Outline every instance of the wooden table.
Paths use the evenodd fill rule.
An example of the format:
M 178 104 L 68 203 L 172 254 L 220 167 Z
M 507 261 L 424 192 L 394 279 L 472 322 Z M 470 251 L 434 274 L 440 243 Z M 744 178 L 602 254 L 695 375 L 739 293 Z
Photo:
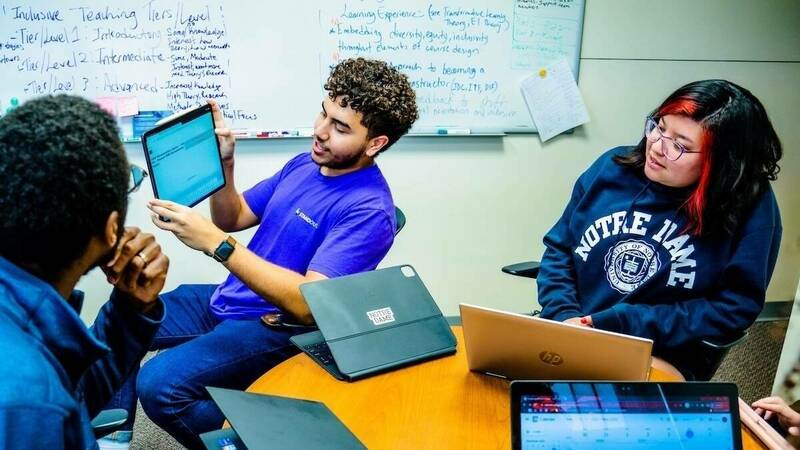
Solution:
M 507 381 L 488 376 L 470 372 L 467 367 L 461 327 L 452 327 L 458 341 L 457 354 L 350 383 L 336 380 L 305 354 L 296 355 L 272 369 L 247 389 L 251 392 L 285 396 L 320 401 L 326 404 L 369 449 L 510 449 L 510 407 Z M 651 381 L 675 381 L 683 379 L 678 373 L 670 373 L 671 366 L 662 361 L 653 365 L 650 377 Z M 765 449 L 748 430 L 742 429 L 744 449 Z

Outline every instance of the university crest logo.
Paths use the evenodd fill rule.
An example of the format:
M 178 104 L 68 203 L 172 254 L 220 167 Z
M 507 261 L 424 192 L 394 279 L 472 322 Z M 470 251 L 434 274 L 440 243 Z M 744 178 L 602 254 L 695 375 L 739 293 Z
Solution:
M 605 269 L 607 278 L 611 286 L 622 294 L 626 294 L 634 290 L 657 272 L 660 266 L 660 261 L 657 253 L 651 244 L 638 240 L 627 240 L 618 243 L 609 250 L 605 257 Z

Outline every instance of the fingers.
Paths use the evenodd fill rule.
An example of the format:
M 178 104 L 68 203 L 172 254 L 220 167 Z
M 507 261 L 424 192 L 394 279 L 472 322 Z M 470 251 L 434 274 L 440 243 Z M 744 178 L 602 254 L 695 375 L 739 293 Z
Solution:
M 753 404 L 760 403 L 781 404 L 785 404 L 785 402 L 781 397 L 775 396 L 771 396 L 769 397 L 763 398 L 753 403 Z
M 177 212 L 181 212 L 189 208 L 185 206 L 171 201 L 153 198 L 148 201 L 148 208 L 152 206 L 156 206 L 164 209 L 170 211 Z
M 219 105 L 216 101 L 212 99 L 208 99 L 207 102 L 211 107 L 213 120 L 217 127 L 221 128 L 225 128 L 224 118 L 223 114 Z
M 234 139 L 234 136 L 232 130 L 228 128 L 215 128 L 215 132 L 217 136 L 225 138 L 229 138 Z
M 169 263 L 169 259 L 165 254 L 161 253 L 159 247 L 159 252 L 154 259 L 145 266 L 140 275 L 140 284 L 145 285 L 150 285 L 153 281 L 162 277 L 165 279 L 168 271 Z
M 156 299 L 163 288 L 165 283 L 169 265 L 169 258 L 162 253 L 160 248 L 157 244 L 150 246 L 138 254 L 124 271 L 120 280 L 115 286 L 130 297 L 144 311 L 148 310 Z
M 181 214 L 185 212 L 188 208 L 182 205 L 173 202 L 156 199 L 152 199 L 148 202 L 147 207 L 158 216 L 158 222 L 154 221 L 154 222 L 159 228 L 166 229 L 170 229 L 162 225 L 168 223 L 180 222 Z
M 767 420 L 772 417 L 773 413 L 776 413 L 781 415 L 785 415 L 789 410 L 788 406 L 784 403 L 770 403 L 759 400 L 752 405 L 756 407 L 756 412 L 760 414 L 759 410 L 766 413 L 762 415 Z
M 153 235 L 148 233 L 141 233 L 137 228 L 134 236 L 120 245 L 118 248 L 118 255 L 114 258 L 113 263 L 107 268 L 106 272 L 109 278 L 109 282 L 115 284 L 118 280 L 120 275 L 123 271 L 132 261 L 136 257 L 138 253 L 154 243 L 155 239 Z M 134 264 L 140 264 L 144 265 L 144 261 L 135 261 Z M 136 259 L 142 259 L 140 256 Z
M 168 231 L 175 233 L 177 231 L 176 224 L 172 221 L 167 222 L 163 220 L 158 214 L 151 214 L 151 220 L 155 226 L 163 230 Z
M 752 403 L 752 407 L 755 408 L 772 409 L 773 411 L 775 407 L 783 406 L 785 407 L 787 406 L 784 400 L 779 397 L 775 396 L 763 398 Z M 770 405 L 773 408 L 769 408 Z
M 800 426 L 792 426 L 787 429 L 787 431 L 790 435 L 795 436 L 800 436 Z
M 132 239 L 142 231 L 139 228 L 134 226 L 135 227 L 126 227 L 120 240 L 117 244 L 114 255 L 110 261 L 105 266 L 110 267 L 114 265 L 122 250 L 125 244 Z
M 135 290 L 138 284 L 146 285 L 149 281 L 145 278 L 140 281 L 140 276 L 142 275 L 145 268 L 155 263 L 156 259 L 162 254 L 160 245 L 153 239 L 148 242 L 146 246 L 134 255 L 130 262 L 121 273 L 120 278 L 116 285 L 121 288 L 129 292 Z

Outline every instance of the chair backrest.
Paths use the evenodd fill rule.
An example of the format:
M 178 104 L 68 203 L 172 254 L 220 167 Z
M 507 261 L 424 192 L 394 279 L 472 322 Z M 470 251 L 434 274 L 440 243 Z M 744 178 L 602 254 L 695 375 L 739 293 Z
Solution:
M 736 336 L 730 337 L 724 342 L 717 343 L 707 340 L 693 341 L 678 347 L 666 350 L 661 350 L 657 355 L 674 365 L 684 376 L 689 381 L 709 381 L 714 375 L 724 359 L 731 349 L 747 339 L 747 330 Z
M 397 235 L 402 229 L 405 226 L 406 222 L 406 217 L 402 210 L 399 207 L 395 206 L 396 226 L 395 235 Z

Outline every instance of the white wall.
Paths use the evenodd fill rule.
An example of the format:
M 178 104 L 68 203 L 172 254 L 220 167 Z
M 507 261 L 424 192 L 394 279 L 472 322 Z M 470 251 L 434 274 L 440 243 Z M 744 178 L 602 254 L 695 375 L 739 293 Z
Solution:
M 652 0 L 587 0 L 579 85 L 592 118 L 591 123 L 542 145 L 535 134 L 500 138 L 458 137 L 433 138 L 407 137 L 378 160 L 408 221 L 382 266 L 409 263 L 416 267 L 445 314 L 456 314 L 459 301 L 525 312 L 536 306 L 535 283 L 502 274 L 499 267 L 513 262 L 539 258 L 543 252 L 542 237 L 560 215 L 576 178 L 597 156 L 612 146 L 636 143 L 641 135 L 644 116 L 671 92 L 686 82 L 708 78 L 726 78 L 751 90 L 764 103 L 785 149 L 781 173 L 774 187 L 782 213 L 784 232 L 778 264 L 767 297 L 771 300 L 791 300 L 800 272 L 800 195 L 795 177 L 800 173 L 800 127 L 796 126 L 800 99 L 800 2 L 793 1 L 720 0 L 663 2 Z M 224 269 L 202 254 L 186 249 L 172 236 L 154 229 L 143 206 L 150 193 L 146 188 L 134 196 L 128 222 L 153 231 L 172 261 L 167 288 L 190 282 L 220 282 L 225 276 Z M 295 153 L 308 150 L 309 140 L 241 142 L 238 149 L 236 185 L 244 189 L 277 170 Z M 99 274 L 93 273 L 79 285 L 88 292 L 84 319 L 91 319 L 110 290 Z M 139 145 L 128 145 L 130 159 L 143 163 Z M 246 241 L 251 234 L 244 233 L 236 238 Z M 207 214 L 207 204 L 198 207 Z
M 778 364 L 772 389 L 772 394 L 780 396 L 790 404 L 800 400 L 800 386 L 796 382 L 792 387 L 784 382 L 791 377 L 797 377 L 800 364 L 800 282 L 798 285 L 791 314 L 787 328 Z

